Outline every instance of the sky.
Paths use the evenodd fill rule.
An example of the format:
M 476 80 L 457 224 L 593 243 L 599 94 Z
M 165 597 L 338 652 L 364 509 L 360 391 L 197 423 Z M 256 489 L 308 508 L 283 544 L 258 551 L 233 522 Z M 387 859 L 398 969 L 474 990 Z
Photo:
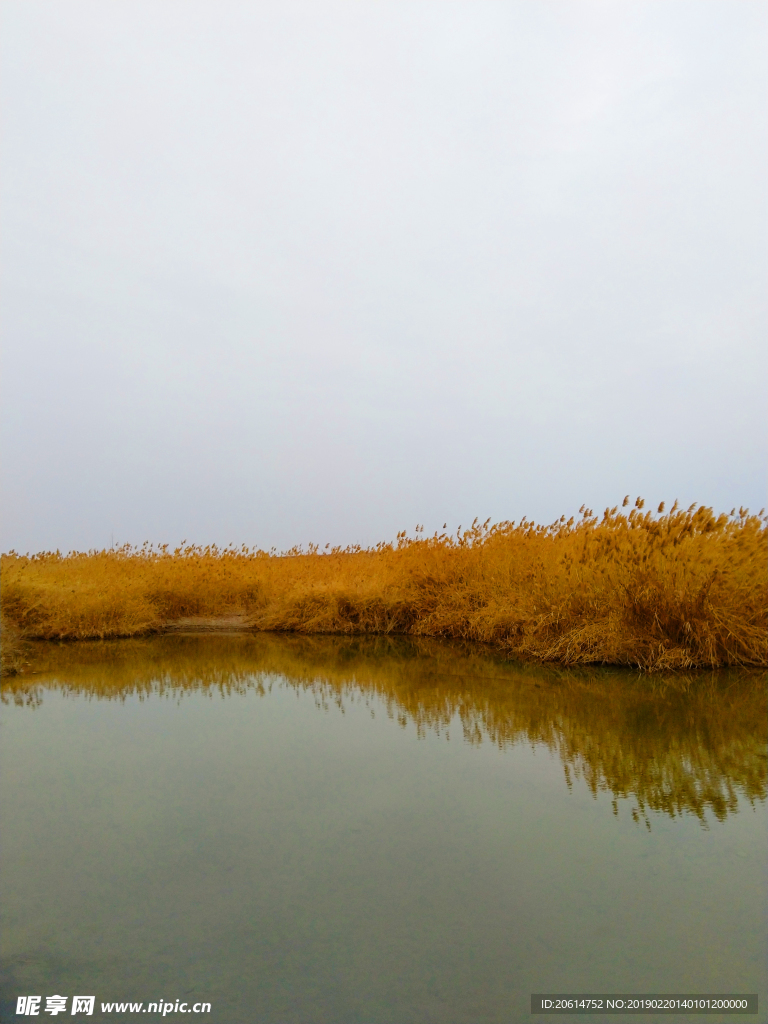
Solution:
M 89 549 L 130 542 L 243 544 L 282 549 L 298 543 L 371 544 L 423 523 L 426 533 L 479 519 L 551 521 L 586 504 L 598 512 L 631 497 L 711 505 L 718 511 L 766 505 L 768 325 L 768 4 L 702 0 L 606 3 L 535 0 L 370 0 L 364 3 L 207 0 L 0 0 L 0 549 Z

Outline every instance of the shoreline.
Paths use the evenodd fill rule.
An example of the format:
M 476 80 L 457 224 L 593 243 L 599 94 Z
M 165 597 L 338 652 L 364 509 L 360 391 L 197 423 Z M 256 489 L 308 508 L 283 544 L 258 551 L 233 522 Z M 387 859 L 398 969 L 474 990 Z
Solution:
M 220 616 L 191 616 L 170 620 L 156 626 L 130 634 L 80 637 L 16 637 L 8 651 L 8 629 L 4 629 L 0 681 L 34 676 L 39 672 L 25 659 L 38 646 L 54 645 L 67 649 L 102 644 L 121 644 L 167 637 L 231 637 L 246 637 L 250 638 L 280 636 L 308 641 L 327 638 L 352 642 L 386 640 L 437 645 L 443 649 L 475 649 L 489 655 L 499 655 L 504 661 L 524 666 L 565 670 L 584 669 L 606 669 L 627 671 L 637 675 L 653 677 L 668 675 L 681 678 L 685 675 L 736 672 L 756 673 L 764 672 L 768 665 L 698 664 L 667 666 L 652 665 L 646 666 L 626 661 L 570 661 L 554 658 L 544 659 L 524 650 L 516 650 L 507 644 L 460 637 L 433 636 L 409 632 L 333 631 L 308 632 L 303 630 L 267 629 L 260 627 L 245 613 Z

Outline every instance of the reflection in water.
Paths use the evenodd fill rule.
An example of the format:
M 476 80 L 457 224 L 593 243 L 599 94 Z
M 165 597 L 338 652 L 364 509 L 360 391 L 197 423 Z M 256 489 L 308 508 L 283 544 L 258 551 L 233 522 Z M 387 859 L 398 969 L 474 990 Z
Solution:
M 604 669 L 565 670 L 507 662 L 481 649 L 388 638 L 295 637 L 260 634 L 255 636 L 171 637 L 65 646 L 42 644 L 35 650 L 34 675 L 12 679 L 3 685 L 3 700 L 33 707 L 43 699 L 45 688 L 56 687 L 69 694 L 104 700 L 155 694 L 179 699 L 189 690 L 229 693 L 254 689 L 264 694 L 277 682 L 313 692 L 320 708 L 378 697 L 403 728 L 413 723 L 421 736 L 429 729 L 450 738 L 450 729 L 460 723 L 465 741 L 474 744 L 489 741 L 503 748 L 517 743 L 544 744 L 559 755 L 569 788 L 574 778 L 583 779 L 592 792 L 609 791 L 615 798 L 633 798 L 637 806 L 632 815 L 650 827 L 647 811 L 659 811 L 673 817 L 689 811 L 705 823 L 709 814 L 721 820 L 736 811 L 739 796 L 751 802 L 766 799 L 767 700 L 763 673 L 736 673 L 654 676 Z

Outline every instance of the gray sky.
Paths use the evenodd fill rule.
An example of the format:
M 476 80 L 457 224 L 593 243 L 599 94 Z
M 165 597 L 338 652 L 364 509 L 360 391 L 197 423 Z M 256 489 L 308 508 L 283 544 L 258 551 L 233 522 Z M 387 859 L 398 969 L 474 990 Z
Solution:
M 767 226 L 768 6 L 758 2 L 365 2 L 5 1 L 0 4 L 2 202 L 2 517 L 0 547 L 30 550 L 110 545 L 110 541 L 231 542 L 283 547 L 296 542 L 374 542 L 423 522 L 428 530 L 481 517 L 551 520 L 585 502 L 598 511 L 625 495 L 757 509 L 766 501 Z

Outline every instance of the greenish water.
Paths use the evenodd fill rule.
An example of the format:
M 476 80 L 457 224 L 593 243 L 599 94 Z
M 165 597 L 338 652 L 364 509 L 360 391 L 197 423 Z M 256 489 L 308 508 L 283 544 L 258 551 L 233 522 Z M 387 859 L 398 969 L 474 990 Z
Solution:
M 766 1019 L 766 691 L 762 676 L 730 675 L 659 679 L 599 670 L 576 673 L 516 666 L 475 650 L 412 643 L 261 637 L 179 637 L 115 644 L 40 647 L 34 655 L 36 673 L 3 686 L 0 857 L 3 1021 L 14 1019 L 18 995 L 65 996 L 95 995 L 94 1020 L 153 1020 L 157 1014 L 101 1014 L 101 1002 L 208 1001 L 213 1011 L 196 1019 L 220 1022 L 449 1024 L 598 1018 L 531 1018 L 531 992 L 758 992 L 760 1017 L 706 1019 Z

